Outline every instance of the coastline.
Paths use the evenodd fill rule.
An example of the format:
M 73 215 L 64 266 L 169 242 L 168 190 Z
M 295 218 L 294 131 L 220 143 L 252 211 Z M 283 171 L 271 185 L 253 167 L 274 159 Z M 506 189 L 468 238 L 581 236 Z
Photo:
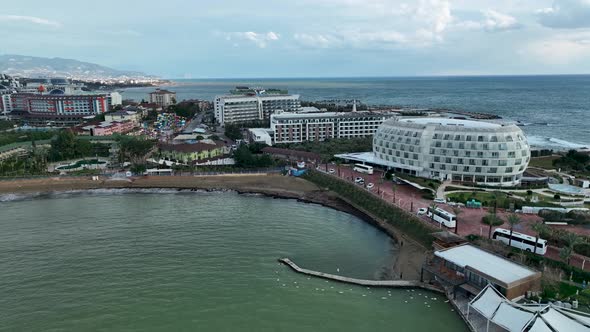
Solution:
M 295 199 L 301 202 L 316 204 L 354 215 L 384 232 L 392 239 L 396 248 L 395 258 L 387 274 L 391 277 L 406 279 L 418 279 L 425 252 L 424 248 L 410 240 L 406 235 L 375 218 L 361 208 L 357 208 L 340 198 L 337 194 L 320 189 L 314 184 L 303 179 L 272 174 L 249 174 L 247 175 L 185 176 L 153 176 L 116 180 L 102 178 L 98 181 L 93 181 L 87 177 L 56 177 L 48 178 L 4 180 L 0 182 L 0 196 L 15 195 L 32 196 L 64 192 L 73 192 L 106 189 L 135 189 L 139 190 L 164 189 L 195 191 L 234 191 L 240 194 L 256 194 L 279 199 Z

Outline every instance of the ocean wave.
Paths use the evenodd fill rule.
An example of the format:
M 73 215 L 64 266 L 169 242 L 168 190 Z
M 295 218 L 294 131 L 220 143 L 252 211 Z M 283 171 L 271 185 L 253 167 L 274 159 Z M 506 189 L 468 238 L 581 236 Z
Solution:
M 527 137 L 527 139 L 530 145 L 536 147 L 556 149 L 560 150 L 569 149 L 581 149 L 590 147 L 590 144 L 584 144 L 572 142 L 561 139 L 551 137 L 547 137 L 531 135 Z
M 39 198 L 48 198 L 67 197 L 85 195 L 96 195 L 100 196 L 105 195 L 141 194 L 218 194 L 236 192 L 228 189 L 213 189 L 209 190 L 199 189 L 186 189 L 164 188 L 106 188 L 104 189 L 90 189 L 70 190 L 46 192 L 20 193 L 0 194 L 0 202 L 7 202 L 29 200 Z

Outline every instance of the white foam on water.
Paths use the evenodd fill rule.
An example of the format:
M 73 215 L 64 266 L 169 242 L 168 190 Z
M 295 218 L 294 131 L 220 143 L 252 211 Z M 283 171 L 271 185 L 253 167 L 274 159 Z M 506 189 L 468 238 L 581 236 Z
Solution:
M 526 137 L 530 145 L 534 147 L 557 149 L 565 150 L 563 149 L 577 149 L 590 148 L 590 144 L 577 143 L 551 137 L 546 137 L 540 136 L 532 135 Z

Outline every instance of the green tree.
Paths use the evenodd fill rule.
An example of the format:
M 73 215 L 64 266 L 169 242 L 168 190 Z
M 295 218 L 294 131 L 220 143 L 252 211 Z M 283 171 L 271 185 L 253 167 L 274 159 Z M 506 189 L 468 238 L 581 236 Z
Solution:
M 239 125 L 233 124 L 226 124 L 225 127 L 224 135 L 229 138 L 233 140 L 237 140 L 243 138 Z
M 496 214 L 492 213 L 488 213 L 487 215 L 482 218 L 482 223 L 488 225 L 489 225 L 488 238 L 491 239 L 492 227 L 501 225 L 504 223 L 503 222 Z
M 534 232 L 535 232 L 535 247 L 533 253 L 537 254 L 536 253 L 537 248 L 538 244 L 538 240 L 541 235 L 544 234 L 548 233 L 550 229 L 544 222 L 540 222 L 533 224 L 531 227 Z
M 146 155 L 151 151 L 154 146 L 154 141 L 128 136 L 121 136 L 118 138 L 119 150 L 119 158 L 121 162 L 125 161 L 129 161 L 134 164 L 144 164 L 145 162 Z
M 521 221 L 520 217 L 518 215 L 514 214 L 510 214 L 507 219 L 508 222 L 510 226 L 510 236 L 508 245 L 510 246 L 511 245 L 512 237 L 514 226 L 520 223 Z
M 431 220 L 434 224 L 435 221 L 434 216 L 435 218 L 435 213 L 434 213 L 438 207 L 438 205 L 436 203 L 432 202 L 429 207 L 429 211 Z M 439 225 L 440 227 L 440 224 Z
M 574 233 L 568 232 L 563 236 L 563 240 L 567 243 L 567 245 L 560 249 L 560 258 L 562 258 L 568 265 L 570 264 L 571 256 L 572 256 L 574 251 L 574 247 L 581 242 L 581 241 L 580 237 L 576 234 Z

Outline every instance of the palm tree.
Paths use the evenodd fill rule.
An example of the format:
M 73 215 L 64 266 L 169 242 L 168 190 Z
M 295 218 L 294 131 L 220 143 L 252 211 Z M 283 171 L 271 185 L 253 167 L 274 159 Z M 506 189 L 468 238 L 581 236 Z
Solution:
M 573 254 L 575 245 L 579 244 L 581 241 L 580 237 L 577 234 L 569 232 L 562 239 L 568 243 L 568 245 L 560 250 L 560 256 L 569 266 L 571 257 Z
M 482 223 L 489 225 L 488 239 L 489 238 L 491 239 L 492 226 L 498 226 L 503 224 L 503 222 L 496 214 L 492 213 L 488 213 L 487 215 L 482 218 Z
M 511 244 L 512 237 L 513 231 L 514 226 L 520 223 L 521 221 L 521 219 L 515 214 L 510 214 L 507 219 L 507 220 L 510 225 L 510 236 L 508 246 L 512 245 Z
M 393 200 L 395 205 L 396 200 L 396 196 L 395 194 L 397 189 L 395 184 L 393 184 L 392 186 Z
M 535 240 L 535 245 L 533 253 L 537 254 L 536 253 L 538 242 L 539 237 L 544 233 L 548 233 L 550 229 L 547 225 L 542 222 L 538 222 L 540 223 L 536 223 L 531 226 L 532 230 L 536 233 Z
M 456 206 L 452 208 L 453 212 L 455 215 L 455 219 L 456 223 L 455 228 L 455 234 L 458 234 L 458 218 L 459 214 L 463 213 L 463 211 L 458 207 Z
M 434 222 L 435 222 L 434 218 L 435 214 L 434 213 L 438 206 L 437 204 L 433 202 L 429 207 L 430 216 L 433 223 Z

